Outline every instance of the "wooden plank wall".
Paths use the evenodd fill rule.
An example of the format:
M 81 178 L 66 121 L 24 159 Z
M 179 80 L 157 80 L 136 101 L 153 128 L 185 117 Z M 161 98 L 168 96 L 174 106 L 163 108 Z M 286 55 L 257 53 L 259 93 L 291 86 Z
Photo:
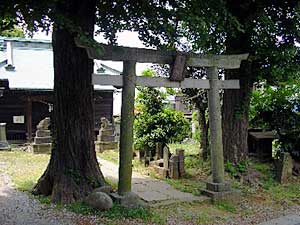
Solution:
M 53 103 L 53 92 L 49 90 L 49 91 L 11 90 L 7 90 L 1 98 L 0 96 L 0 122 L 6 123 L 7 137 L 8 140 L 26 140 L 27 134 L 27 125 L 26 110 L 28 98 L 32 98 L 32 136 L 34 136 L 36 129 L 37 124 L 44 118 L 50 116 L 49 107 L 48 103 Z M 95 91 L 94 95 L 95 105 L 95 134 L 97 133 L 100 127 L 100 121 L 101 117 L 107 117 L 111 122 L 113 114 L 113 91 Z M 22 116 L 22 114 L 25 118 L 24 124 L 19 124 L 13 123 L 13 116 Z

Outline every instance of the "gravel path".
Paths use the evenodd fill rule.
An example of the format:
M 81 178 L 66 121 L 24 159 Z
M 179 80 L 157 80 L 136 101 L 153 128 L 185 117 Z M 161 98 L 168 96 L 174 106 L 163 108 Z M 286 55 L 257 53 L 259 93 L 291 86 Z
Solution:
M 3 225 L 68 225 L 76 225 L 79 218 L 75 215 L 63 209 L 59 211 L 48 205 L 44 205 L 40 204 L 40 202 L 29 195 L 23 192 L 18 191 L 14 188 L 12 183 L 10 177 L 5 174 L 1 173 L 0 176 L 0 224 Z M 0 166 L 3 168 L 4 164 L 2 163 Z

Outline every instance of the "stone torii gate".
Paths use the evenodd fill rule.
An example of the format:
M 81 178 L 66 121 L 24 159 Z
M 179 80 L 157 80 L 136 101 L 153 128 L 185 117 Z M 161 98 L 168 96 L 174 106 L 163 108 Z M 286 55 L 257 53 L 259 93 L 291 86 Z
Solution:
M 211 55 L 189 54 L 180 53 L 173 51 L 167 51 L 124 47 L 99 44 L 100 51 L 82 44 L 76 39 L 77 46 L 85 48 L 88 54 L 89 58 L 93 59 L 119 61 L 123 61 L 123 72 L 121 76 L 105 75 L 93 74 L 93 84 L 106 85 L 111 85 L 123 87 L 122 94 L 121 120 L 120 141 L 120 152 L 118 194 L 124 196 L 131 192 L 132 162 L 134 110 L 135 90 L 135 86 L 160 87 L 183 88 L 191 88 L 208 89 L 208 97 L 210 127 L 211 155 L 212 182 L 208 182 L 204 193 L 213 198 L 213 200 L 224 197 L 224 195 L 231 193 L 230 184 L 225 182 L 224 177 L 224 164 L 222 138 L 221 115 L 221 108 L 219 92 L 220 89 L 239 89 L 239 80 L 218 80 L 218 68 L 229 69 L 235 69 L 240 67 L 241 60 L 247 60 L 248 54 L 232 55 Z M 135 66 L 137 62 L 142 63 L 150 63 L 167 64 L 171 65 L 171 71 L 170 78 L 136 76 Z M 184 78 L 184 70 L 186 66 L 195 67 L 206 67 L 209 80 Z

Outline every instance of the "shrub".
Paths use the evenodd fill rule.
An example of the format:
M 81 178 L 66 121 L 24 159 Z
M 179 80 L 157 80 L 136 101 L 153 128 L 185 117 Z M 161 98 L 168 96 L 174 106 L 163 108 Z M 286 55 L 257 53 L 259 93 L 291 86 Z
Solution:
M 155 149 L 155 142 L 161 142 L 166 144 L 174 142 L 179 142 L 188 136 L 190 128 L 189 121 L 185 118 L 183 113 L 174 110 L 166 107 L 165 101 L 166 97 L 159 89 L 146 87 L 144 88 L 139 88 L 139 92 L 136 101 L 137 102 L 136 109 L 135 125 L 134 129 L 135 133 L 135 148 L 141 150 L 146 148 L 151 149 Z

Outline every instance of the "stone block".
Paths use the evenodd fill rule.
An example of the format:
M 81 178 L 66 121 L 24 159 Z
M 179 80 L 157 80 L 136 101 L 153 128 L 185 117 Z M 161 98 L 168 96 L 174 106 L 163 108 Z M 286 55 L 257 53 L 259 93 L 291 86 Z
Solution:
M 168 147 L 166 145 L 163 149 L 163 164 L 165 169 L 169 169 L 169 158 L 170 152 Z
M 36 133 L 36 137 L 50 137 L 51 135 L 50 130 L 37 130 Z
M 112 129 L 100 129 L 99 131 L 99 135 L 97 136 L 106 135 L 114 135 L 114 130 Z
M 176 149 L 176 154 L 178 157 L 178 163 L 179 173 L 179 177 L 183 177 L 185 174 L 184 158 L 184 150 L 182 149 Z
M 9 145 L 7 141 L 0 141 L 0 150 L 10 150 L 10 149 Z
M 37 144 L 51 143 L 52 142 L 52 138 L 50 136 L 48 137 L 35 137 L 34 139 L 34 143 Z
M 97 141 L 106 142 L 111 142 L 115 141 L 115 139 L 114 135 L 103 135 L 97 139 L 99 140 Z
M 38 154 L 49 154 L 51 153 L 52 145 L 51 143 L 48 143 L 44 144 L 33 144 L 33 153 Z
M 179 177 L 178 159 L 178 156 L 176 155 L 172 155 L 169 161 L 169 177 L 173 179 L 178 179 Z
M 293 162 L 292 158 L 289 153 L 283 153 L 282 155 L 281 153 L 280 160 L 279 158 L 276 162 L 276 177 L 278 181 L 278 182 L 282 184 L 287 182 L 292 175 L 293 166 Z
M 202 194 L 211 198 L 212 203 L 215 203 L 219 201 L 229 201 L 235 203 L 236 203 L 240 202 L 241 198 L 241 191 L 236 189 L 233 189 L 229 191 L 225 191 L 217 192 L 205 189 L 204 189 L 200 191 L 202 192 Z
M 103 152 L 107 150 L 113 150 L 118 149 L 118 142 L 102 142 L 96 141 L 95 144 L 96 151 L 101 152 L 99 153 Z
M 207 182 L 206 185 L 207 190 L 215 192 L 220 192 L 229 191 L 231 190 L 231 186 L 229 182 L 219 183 Z

